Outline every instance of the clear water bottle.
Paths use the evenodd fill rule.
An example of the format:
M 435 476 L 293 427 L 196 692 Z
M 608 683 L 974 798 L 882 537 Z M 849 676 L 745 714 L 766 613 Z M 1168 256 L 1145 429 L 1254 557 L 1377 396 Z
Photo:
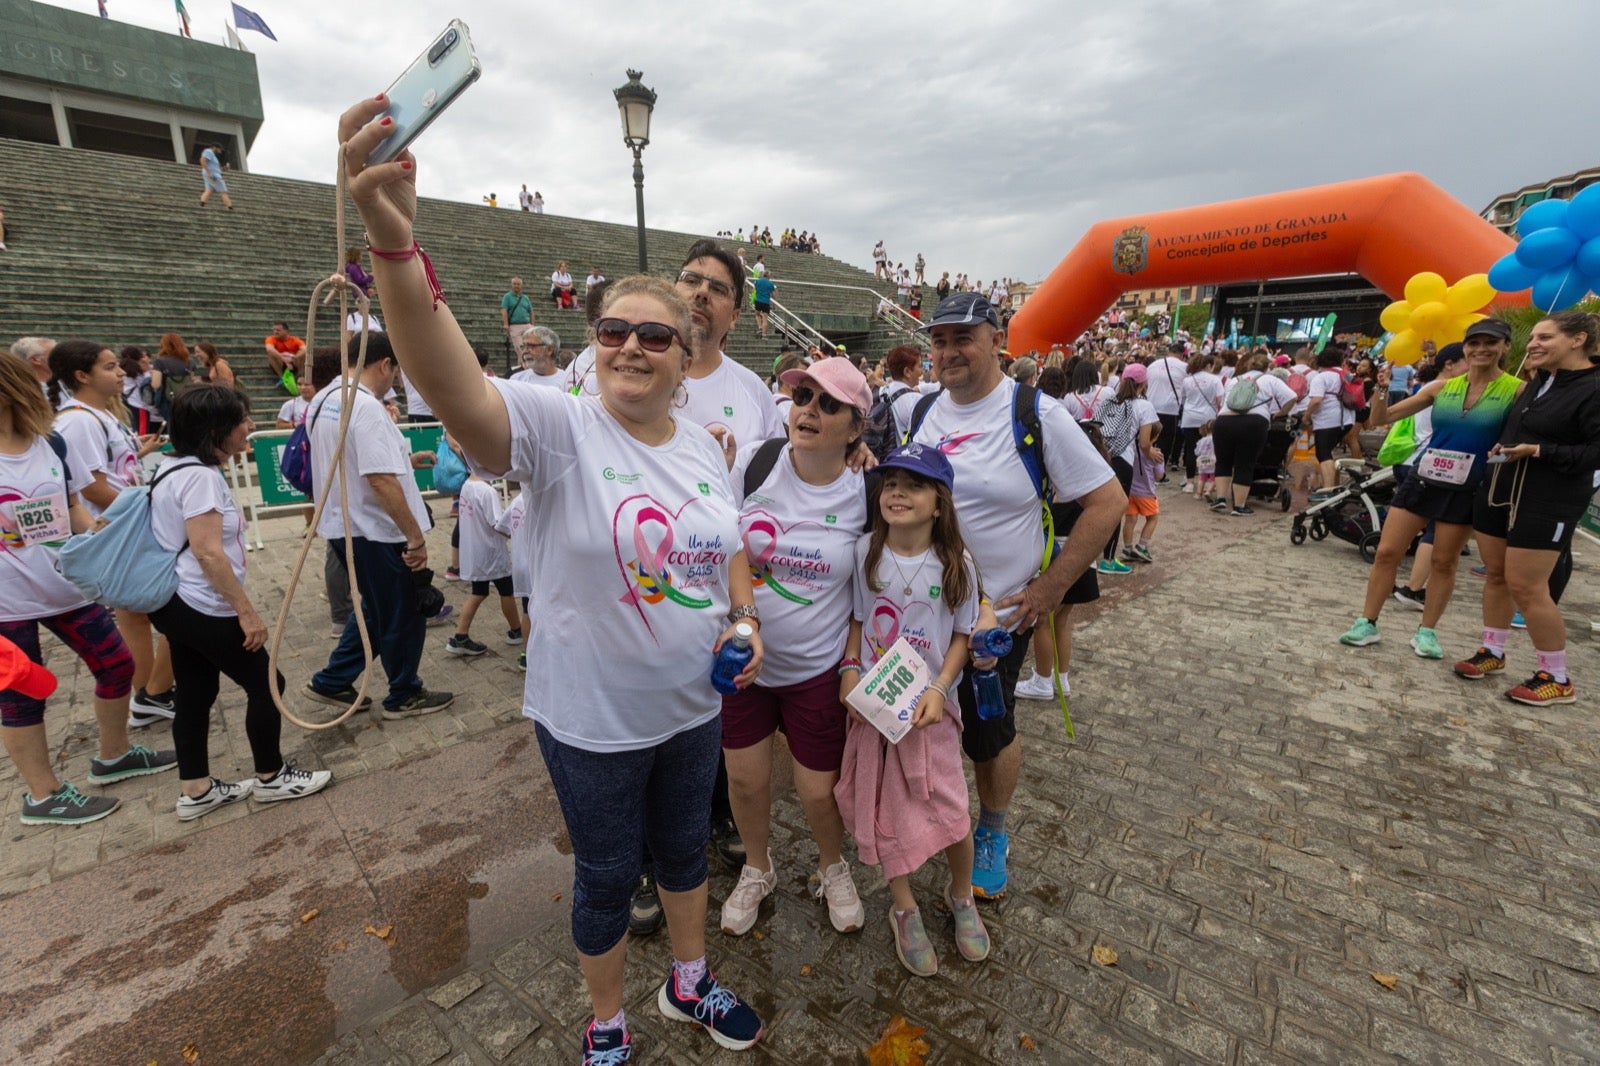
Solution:
M 750 645 L 755 632 L 754 627 L 744 621 L 735 625 L 733 637 L 725 642 L 715 658 L 711 678 L 714 689 L 725 696 L 738 692 L 735 680 L 745 669 L 753 658 L 754 650 Z
M 979 718 L 989 720 L 1003 717 L 1006 711 L 1001 677 L 995 668 L 974 671 L 973 680 Z M 1002 658 L 1011 652 L 1014 642 L 1012 634 L 1005 629 L 996 627 L 975 632 L 970 640 L 973 653 L 978 658 Z

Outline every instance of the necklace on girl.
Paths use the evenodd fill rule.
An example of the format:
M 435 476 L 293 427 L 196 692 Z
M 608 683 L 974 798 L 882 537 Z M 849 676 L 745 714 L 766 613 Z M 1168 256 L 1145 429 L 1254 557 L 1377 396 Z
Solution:
M 920 573 L 927 560 L 927 553 L 923 554 L 917 567 L 908 578 L 899 565 L 898 557 L 891 548 L 887 553 L 896 571 L 903 583 L 903 595 L 909 597 L 913 595 L 914 589 L 913 582 Z

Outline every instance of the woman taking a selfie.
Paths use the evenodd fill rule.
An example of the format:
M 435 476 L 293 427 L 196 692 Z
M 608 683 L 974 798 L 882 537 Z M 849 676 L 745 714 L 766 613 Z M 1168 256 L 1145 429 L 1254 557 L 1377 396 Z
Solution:
M 349 188 L 370 240 L 375 277 L 400 363 L 480 472 L 519 481 L 528 503 L 535 611 L 523 700 L 563 812 L 575 864 L 571 931 L 595 1014 L 582 1039 L 586 1064 L 625 1062 L 631 1043 L 622 1006 L 629 905 L 647 843 L 676 960 L 657 995 L 657 1007 L 667 1019 L 700 1024 L 723 1048 L 744 1049 L 759 1040 L 763 1027 L 754 1010 L 715 980 L 704 957 L 710 803 L 721 740 L 721 700 L 709 680 L 714 655 L 741 619 L 759 625 L 723 453 L 708 432 L 673 413 L 684 404 L 692 314 L 672 285 L 641 275 L 609 285 L 595 324 L 597 396 L 484 377 L 414 238 L 415 161 L 409 152 L 371 166 L 367 158 L 392 130 L 383 95 L 358 103 L 342 116 L 339 131 Z M 762 658 L 759 634 L 738 684 L 746 687 L 759 675 Z

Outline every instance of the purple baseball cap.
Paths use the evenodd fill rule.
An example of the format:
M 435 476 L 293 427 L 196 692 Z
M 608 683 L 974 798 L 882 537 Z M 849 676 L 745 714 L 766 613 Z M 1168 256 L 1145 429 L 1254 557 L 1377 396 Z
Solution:
M 910 443 L 891 450 L 878 464 L 876 469 L 900 468 L 941 483 L 953 490 L 954 472 L 948 458 L 935 446 L 916 443 Z

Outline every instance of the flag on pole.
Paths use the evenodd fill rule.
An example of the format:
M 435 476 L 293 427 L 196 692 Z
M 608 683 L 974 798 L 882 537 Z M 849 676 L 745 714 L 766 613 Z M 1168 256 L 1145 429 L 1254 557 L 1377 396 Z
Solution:
M 180 19 L 180 31 L 183 36 L 192 38 L 189 16 L 185 6 L 183 0 L 175 0 L 175 5 L 176 11 Z
M 239 30 L 254 30 L 275 41 L 278 39 L 259 15 L 235 2 L 232 7 L 234 22 Z
M 98 0 L 99 16 L 104 19 L 108 19 L 109 17 L 106 0 Z
M 247 52 L 249 51 L 244 45 L 238 35 L 233 25 L 225 21 L 225 25 L 226 39 L 229 46 L 236 50 Z

